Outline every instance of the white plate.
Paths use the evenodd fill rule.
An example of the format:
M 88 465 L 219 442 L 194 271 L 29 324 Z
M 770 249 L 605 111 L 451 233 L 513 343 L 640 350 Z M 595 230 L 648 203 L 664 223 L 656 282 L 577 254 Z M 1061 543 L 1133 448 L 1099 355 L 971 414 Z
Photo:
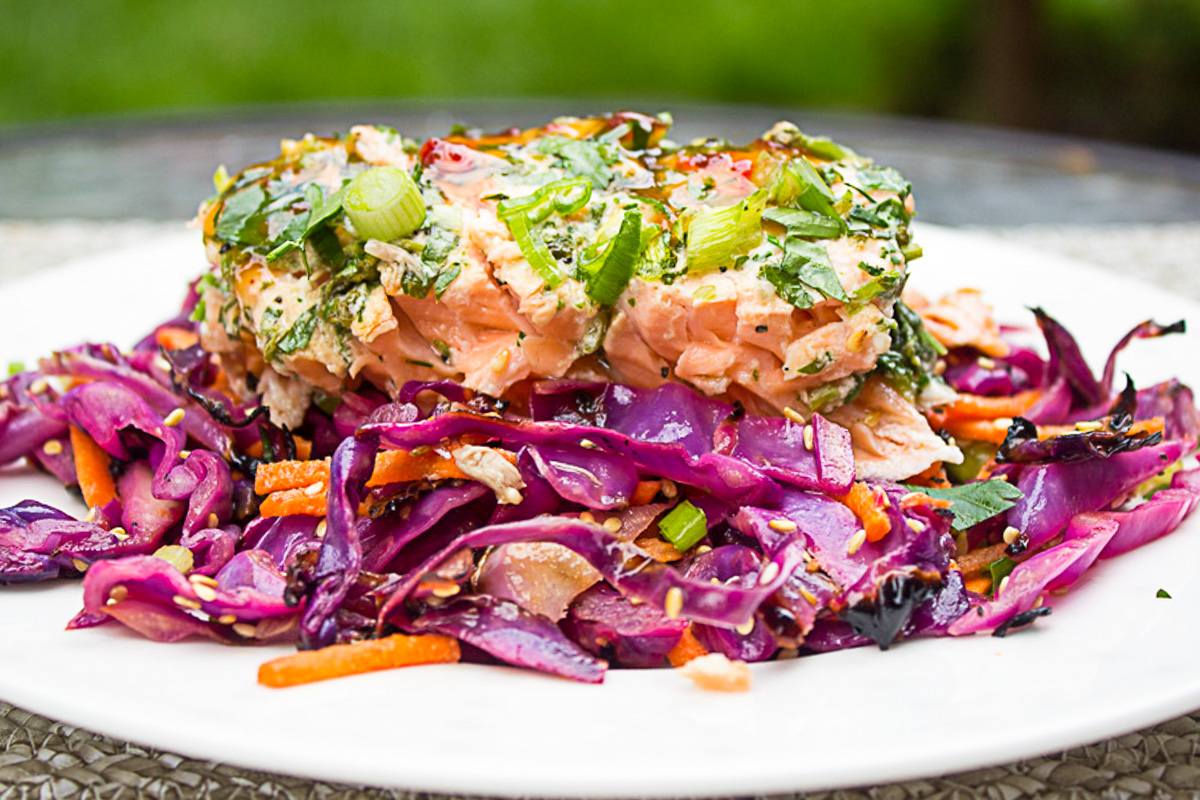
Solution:
M 1004 640 L 986 636 L 906 642 L 885 653 L 866 649 L 754 666 L 754 690 L 737 696 L 701 692 L 669 670 L 613 672 L 603 686 L 587 686 L 509 668 L 458 665 L 391 671 L 285 690 L 264 689 L 255 683 L 257 665 L 288 648 L 231 648 L 203 641 L 160 646 L 126 633 L 116 625 L 76 633 L 62 630 L 81 602 L 78 583 L 0 589 L 0 699 L 110 736 L 235 765 L 323 779 L 442 792 L 510 796 L 694 796 L 763 794 L 882 782 L 953 772 L 1041 754 L 1117 735 L 1200 707 L 1200 639 L 1193 634 L 1200 612 L 1200 516 L 1173 535 L 1094 569 L 1085 585 L 1053 602 L 1055 614 Z M 1200 307 L 1184 299 L 1072 262 L 961 233 L 923 226 L 919 234 L 928 256 L 916 264 L 913 284 L 931 293 L 965 284 L 985 288 L 1006 321 L 1029 322 L 1025 304 L 1042 304 L 1077 334 L 1095 365 L 1124 331 L 1145 317 L 1200 322 Z M 86 339 L 109 338 L 125 346 L 177 306 L 183 282 L 202 267 L 200 248 L 189 233 L 83 262 L 4 287 L 0 295 L 0 357 L 27 357 Z M 1131 345 L 1122 363 L 1141 383 L 1177 375 L 1197 383 L 1196 346 L 1185 336 Z M 83 510 L 49 479 L 23 472 L 0 481 L 0 505 L 29 496 Z M 1158 588 L 1168 589 L 1173 600 L 1156 599 Z

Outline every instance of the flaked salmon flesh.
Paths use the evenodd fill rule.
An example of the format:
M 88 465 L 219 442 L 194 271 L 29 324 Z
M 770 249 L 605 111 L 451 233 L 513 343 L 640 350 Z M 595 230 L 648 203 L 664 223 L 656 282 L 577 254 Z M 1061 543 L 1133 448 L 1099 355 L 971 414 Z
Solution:
M 785 122 L 744 148 L 713 140 L 678 147 L 667 142 L 665 120 L 626 112 L 592 119 L 562 119 L 537 129 L 485 136 L 460 132 L 419 145 L 384 127 L 356 126 L 345 137 L 285 141 L 279 159 L 240 172 L 200 213 L 213 272 L 200 288 L 204 307 L 202 345 L 221 356 L 236 389 L 261 391 L 276 423 L 296 427 L 315 392 L 336 396 L 368 384 L 392 395 L 408 380 L 451 379 L 498 398 L 520 391 L 527 380 L 569 378 L 609 380 L 648 388 L 673 380 L 766 414 L 828 412 L 851 429 L 857 453 L 875 477 L 903 478 L 959 453 L 935 435 L 921 413 L 922 394 L 906 396 L 888 387 L 878 361 L 893 345 L 894 309 L 907 275 L 912 194 L 899 176 L 825 140 L 813 140 Z M 425 219 L 414 233 L 386 241 L 361 235 L 340 209 L 297 241 L 301 223 L 359 173 L 386 165 L 413 174 L 425 205 Z M 535 220 L 534 235 L 553 259 L 556 282 L 531 262 L 530 241 L 517 236 L 503 209 L 524 199 L 536 200 L 563 180 L 581 186 L 585 178 L 591 195 L 581 207 Z M 633 271 L 613 299 L 594 290 L 594 272 L 608 265 L 618 232 L 633 211 L 641 229 Z M 974 297 L 965 295 L 922 310 L 927 319 L 990 352 L 1003 344 L 991 331 L 970 329 Z M 711 225 L 737 206 L 748 209 L 735 227 Z M 728 249 L 713 236 L 739 239 Z

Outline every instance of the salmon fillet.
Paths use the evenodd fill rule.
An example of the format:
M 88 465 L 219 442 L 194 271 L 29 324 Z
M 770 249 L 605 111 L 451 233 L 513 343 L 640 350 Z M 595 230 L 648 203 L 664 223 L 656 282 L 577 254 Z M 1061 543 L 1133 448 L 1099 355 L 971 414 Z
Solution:
M 713 139 L 678 147 L 666 141 L 667 120 L 628 112 L 595 118 L 557 120 L 543 127 L 488 137 L 462 130 L 418 144 L 383 126 L 356 126 L 344 137 L 284 141 L 279 159 L 241 171 L 199 212 L 212 272 L 200 285 L 203 304 L 202 345 L 221 356 L 237 391 L 262 394 L 276 423 L 296 426 L 316 391 L 333 397 L 367 383 L 393 395 L 406 381 L 451 378 L 474 390 L 502 398 L 528 379 L 599 378 L 648 388 L 679 380 L 706 394 L 736 400 L 752 412 L 800 415 L 878 401 L 892 441 L 907 426 L 916 442 L 936 438 L 919 412 L 921 391 L 883 395 L 867 382 L 893 347 L 894 311 L 914 248 L 907 228 L 913 209 L 911 189 L 898 174 L 783 122 L 744 148 Z M 386 240 L 361 235 L 337 199 L 346 182 L 375 167 L 397 167 L 413 177 L 426 213 L 416 231 Z M 523 228 L 513 216 L 516 207 L 540 209 Z M 932 447 L 930 457 L 955 458 L 955 448 Z M 567 194 L 587 196 L 564 208 Z

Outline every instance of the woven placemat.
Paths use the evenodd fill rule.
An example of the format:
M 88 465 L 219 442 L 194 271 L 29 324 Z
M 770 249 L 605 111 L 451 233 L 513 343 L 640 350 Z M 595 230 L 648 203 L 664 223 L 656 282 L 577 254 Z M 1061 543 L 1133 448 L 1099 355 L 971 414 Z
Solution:
M 124 800 L 191 798 L 230 800 L 267 798 L 321 800 L 402 798 L 412 800 L 445 796 L 333 784 L 242 769 L 212 762 L 195 760 L 112 739 L 50 720 L 0 701 L 0 800 L 88 798 Z M 805 798 L 895 800 L 914 798 L 989 798 L 997 800 L 1028 798 L 1151 798 L 1200 797 L 1200 711 L 1137 732 L 1051 756 L 954 775 L 860 789 L 805 794 Z M 1111 228 L 1054 228 L 988 229 L 981 232 L 1084 259 L 1111 270 L 1133 275 L 1200 299 L 1200 224 Z M 0 223 L 0 283 L 38 269 L 47 269 L 87 253 L 135 243 L 150 235 L 179 230 L 179 226 L 145 222 L 65 222 L 52 224 Z

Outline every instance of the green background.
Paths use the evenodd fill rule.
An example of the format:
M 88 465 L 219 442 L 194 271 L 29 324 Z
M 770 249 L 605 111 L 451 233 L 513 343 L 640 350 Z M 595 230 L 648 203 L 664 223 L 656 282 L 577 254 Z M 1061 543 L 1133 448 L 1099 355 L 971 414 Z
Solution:
M 210 0 L 203 2 L 0 0 L 0 127 L 86 115 L 203 110 L 248 104 L 353 99 L 555 97 L 595 98 L 598 108 L 675 100 L 760 103 L 977 120 L 1200 151 L 1200 2 L 1193 0 L 781 0 L 699 0 L 677 3 L 626 0 L 565 2 L 458 0 L 425 3 Z

